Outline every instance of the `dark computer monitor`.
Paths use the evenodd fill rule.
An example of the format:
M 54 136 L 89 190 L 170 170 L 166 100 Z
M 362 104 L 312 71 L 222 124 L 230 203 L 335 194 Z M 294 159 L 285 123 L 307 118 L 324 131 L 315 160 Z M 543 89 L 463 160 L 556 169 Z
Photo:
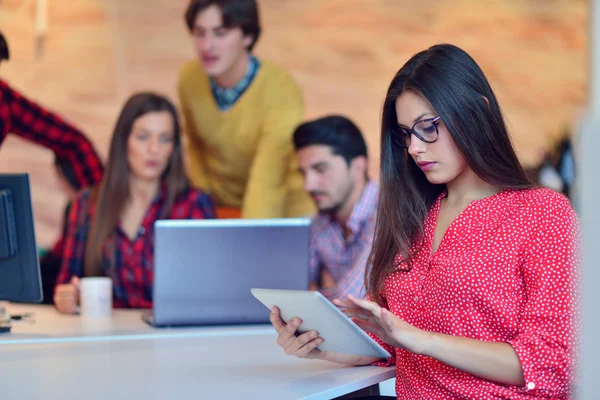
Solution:
M 38 256 L 35 235 L 29 179 L 28 174 L 0 174 L 0 300 L 19 302 L 41 302 L 43 297 Z

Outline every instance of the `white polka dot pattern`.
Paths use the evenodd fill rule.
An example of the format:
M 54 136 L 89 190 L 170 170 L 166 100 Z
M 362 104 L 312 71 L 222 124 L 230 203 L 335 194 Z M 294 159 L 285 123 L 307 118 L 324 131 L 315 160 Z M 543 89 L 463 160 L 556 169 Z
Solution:
M 384 295 L 389 309 L 396 315 L 420 329 L 491 342 L 505 342 L 511 344 L 519 356 L 525 377 L 525 387 L 507 386 L 476 377 L 429 357 L 416 355 L 405 350 L 395 349 L 375 338 L 395 356 L 386 365 L 397 364 L 396 391 L 400 399 L 445 399 L 468 398 L 476 399 L 509 398 L 513 399 L 552 398 L 565 399 L 571 396 L 577 335 L 575 324 L 575 300 L 578 296 L 579 250 L 577 219 L 567 199 L 548 189 L 506 190 L 494 196 L 472 202 L 449 227 L 435 254 L 431 255 L 432 243 L 441 197 L 432 207 L 426 219 L 424 244 L 415 255 L 413 268 L 409 271 L 397 271 L 386 278 Z

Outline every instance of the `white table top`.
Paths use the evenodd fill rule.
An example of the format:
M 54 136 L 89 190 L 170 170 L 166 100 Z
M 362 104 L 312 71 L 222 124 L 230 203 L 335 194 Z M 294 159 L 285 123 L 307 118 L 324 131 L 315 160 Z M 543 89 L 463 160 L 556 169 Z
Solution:
M 0 334 L 0 345 L 51 343 L 98 340 L 135 340 L 147 337 L 198 337 L 220 335 L 235 335 L 242 334 L 246 335 L 273 334 L 273 329 L 271 325 L 225 326 L 160 328 L 153 328 L 141 320 L 141 310 L 134 310 L 114 309 L 111 319 L 87 319 L 77 315 L 67 315 L 58 313 L 53 306 L 45 305 L 9 304 L 8 309 L 11 315 L 33 313 L 33 323 L 26 321 L 14 321 L 11 333 L 5 334 Z
M 385 381 L 395 376 L 395 368 L 365 367 L 350 368 L 331 363 L 303 360 L 288 356 L 277 346 L 275 332 L 271 325 L 239 326 L 221 326 L 190 328 L 154 328 L 142 322 L 140 310 L 114 310 L 111 319 L 87 319 L 80 316 L 59 314 L 52 306 L 38 305 L 10 304 L 9 311 L 12 315 L 32 312 L 34 322 L 16 321 L 10 334 L 0 334 L 0 378 L 2 393 L 12 393 L 16 398 L 73 399 L 111 399 L 144 400 L 174 398 L 297 399 L 331 399 Z
M 93 340 L 57 343 L 15 344 L 0 347 L 0 374 L 3 393 L 19 398 L 30 399 L 38 398 L 67 400 L 74 399 L 111 399 L 143 400 L 181 398 L 210 399 L 214 398 L 237 399 L 331 399 L 395 377 L 395 368 L 367 367 L 348 367 L 320 361 L 301 360 L 288 356 L 277 346 L 275 333 L 269 334 L 251 334 L 190 336 L 138 337 L 134 340 Z

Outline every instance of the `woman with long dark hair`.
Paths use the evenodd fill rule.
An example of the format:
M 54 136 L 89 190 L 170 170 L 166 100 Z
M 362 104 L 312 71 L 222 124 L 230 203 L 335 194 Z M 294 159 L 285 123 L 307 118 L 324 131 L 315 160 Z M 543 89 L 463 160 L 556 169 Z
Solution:
M 385 362 L 371 358 L 321 352 L 316 348 L 322 341 L 314 331 L 294 337 L 298 319 L 283 323 L 275 307 L 270 318 L 279 333 L 279 343 L 288 354 L 355 365 L 371 364 L 397 365 L 396 389 L 398 397 L 404 399 L 499 398 L 570 398 L 574 371 L 576 274 L 578 262 L 577 219 L 566 198 L 548 189 L 534 188 L 528 181 L 514 151 L 496 98 L 481 69 L 467 53 L 453 45 L 437 45 L 415 55 L 403 66 L 392 80 L 383 106 L 381 144 L 381 188 L 375 239 L 366 276 L 366 288 L 372 301 L 352 297 L 334 302 L 360 325 L 394 356 Z
M 107 276 L 113 279 L 114 303 L 116 307 L 147 308 L 152 307 L 153 261 L 154 257 L 153 226 L 157 219 L 193 219 L 214 218 L 214 205 L 211 198 L 198 190 L 192 189 L 185 173 L 182 157 L 181 134 L 176 109 L 167 98 L 151 93 L 142 93 L 133 96 L 127 101 L 118 119 L 111 141 L 108 163 L 104 177 L 97 187 L 83 190 L 73 202 L 69 217 L 62 265 L 55 292 L 54 303 L 59 311 L 69 313 L 76 312 L 78 297 L 78 276 Z

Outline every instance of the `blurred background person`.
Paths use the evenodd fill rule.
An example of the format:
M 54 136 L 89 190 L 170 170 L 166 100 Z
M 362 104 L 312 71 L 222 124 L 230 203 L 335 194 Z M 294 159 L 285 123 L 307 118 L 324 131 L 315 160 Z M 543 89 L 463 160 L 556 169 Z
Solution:
M 201 191 L 191 188 L 183 166 L 180 128 L 176 111 L 172 103 L 164 97 L 150 93 L 143 93 L 132 96 L 126 103 L 117 121 L 111 141 L 106 174 L 100 184 L 91 189 L 86 189 L 79 193 L 74 201 L 69 215 L 63 259 L 54 297 L 55 308 L 64 313 L 76 313 L 79 296 L 77 279 L 83 276 L 107 276 L 113 279 L 113 303 L 115 307 L 148 308 L 152 306 L 154 243 L 154 222 L 159 219 L 198 219 L 214 217 L 214 205 L 212 199 Z
M 566 196 L 573 201 L 573 191 L 575 183 L 576 163 L 572 135 L 568 128 L 554 142 L 550 149 L 545 152 L 543 161 L 536 175 L 536 181 L 541 185 L 552 189 Z
M 51 150 L 61 162 L 66 163 L 73 172 L 74 183 L 78 189 L 98 183 L 102 177 L 103 165 L 92 144 L 80 131 L 57 115 L 43 108 L 12 88 L 0 78 L 0 146 L 6 136 L 12 133 Z M 0 62 L 11 59 L 8 44 L 4 36 L 0 32 Z
M 276 218 L 310 215 L 315 208 L 302 188 L 302 180 L 297 171 L 291 141 L 293 131 L 303 117 L 304 108 L 301 91 L 288 72 L 278 65 L 256 57 L 251 53 L 261 33 L 257 4 L 255 0 L 191 0 L 185 14 L 185 22 L 191 34 L 198 58 L 185 64 L 180 73 L 178 86 L 180 102 L 184 114 L 190 176 L 193 184 L 212 195 L 223 216 L 241 216 L 245 218 Z
M 344 297 L 349 294 L 359 297 L 363 294 L 365 268 L 373 240 L 378 199 L 378 185 L 368 177 L 367 147 L 363 135 L 356 125 L 344 116 L 328 116 L 301 124 L 294 133 L 294 144 L 300 172 L 303 176 L 305 190 L 310 194 L 319 212 L 314 218 L 311 226 L 310 253 L 310 289 L 319 290 L 328 298 Z

